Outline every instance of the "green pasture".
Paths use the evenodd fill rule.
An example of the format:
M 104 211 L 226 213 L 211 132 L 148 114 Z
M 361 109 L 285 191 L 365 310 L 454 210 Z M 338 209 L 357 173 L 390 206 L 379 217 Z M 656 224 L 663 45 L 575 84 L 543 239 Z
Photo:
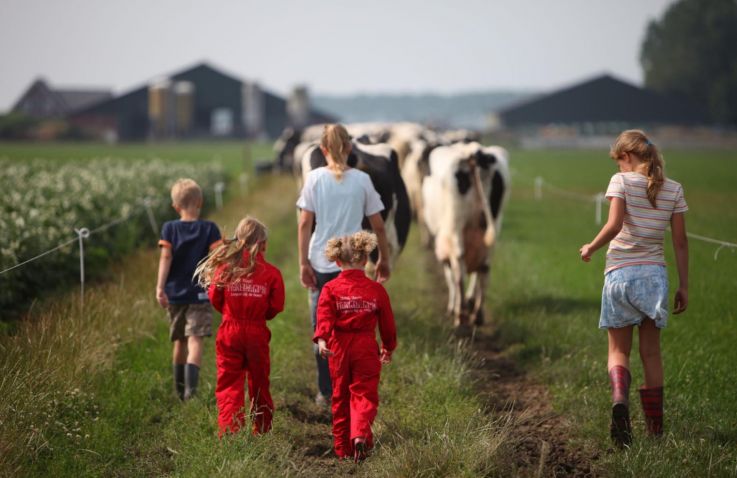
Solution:
M 490 411 L 468 376 L 470 351 L 451 337 L 449 324 L 442 316 L 445 299 L 444 280 L 429 253 L 421 248 L 415 228 L 388 285 L 398 323 L 399 349 L 382 376 L 377 453 L 361 467 L 330 460 L 329 418 L 311 402 L 316 390 L 305 293 L 298 283 L 296 259 L 295 183 L 289 177 L 253 177 L 251 163 L 272 156 L 269 144 L 246 148 L 240 143 L 158 145 L 0 144 L 0 155 L 21 161 L 32 158 L 155 157 L 183 161 L 208 161 L 219 156 L 232 175 L 226 207 L 211 217 L 230 234 L 238 219 L 248 212 L 264 220 L 271 230 L 267 257 L 283 270 L 287 291 L 286 311 L 272 321 L 272 390 L 277 408 L 273 433 L 255 438 L 245 433 L 220 441 L 216 433 L 214 340 L 207 341 L 199 399 L 181 405 L 171 391 L 170 351 L 165 314 L 153 300 L 158 251 L 146 246 L 111 268 L 109 277 L 89 286 L 85 312 L 79 310 L 77 290 L 35 303 L 30 319 L 0 338 L 0 474 L 14 476 L 518 476 L 512 454 L 514 425 L 507 416 Z M 723 249 L 714 261 L 716 246 L 691 239 L 690 309 L 683 315 L 672 317 L 662 336 L 666 374 L 666 434 L 661 441 L 644 440 L 642 418 L 633 389 L 635 441 L 630 451 L 610 452 L 608 425 L 609 392 L 606 371 L 606 333 L 597 329 L 604 251 L 587 264 L 580 261 L 577 249 L 595 235 L 594 204 L 544 190 L 541 201 L 533 197 L 535 176 L 563 190 L 590 196 L 604 190 L 616 167 L 604 152 L 512 151 L 513 188 L 492 268 L 487 311 L 509 354 L 552 391 L 554 408 L 572 423 L 569 448 L 581 447 L 597 457 L 592 468 L 600 476 L 737 476 L 737 405 L 734 400 L 737 254 Z M 737 152 L 665 152 L 667 174 L 683 184 L 689 206 L 688 231 L 737 243 Z M 642 378 L 635 345 L 632 360 L 635 387 Z M 247 191 L 240 191 L 237 175 L 244 171 L 251 176 Z M 671 269 L 672 287 L 678 280 Z
M 609 448 L 607 412 L 610 400 L 606 370 L 607 334 L 597 329 L 605 250 L 599 251 L 588 265 L 579 259 L 578 248 L 596 235 L 594 201 L 587 202 L 544 187 L 541 201 L 534 198 L 534 178 L 541 175 L 546 183 L 566 191 L 590 196 L 604 191 L 616 167 L 604 152 L 529 152 L 512 152 L 513 192 L 504 219 L 502 234 L 494 261 L 490 289 L 492 317 L 510 351 L 553 390 L 556 409 L 569 417 L 580 433 L 576 438 L 578 445 L 600 451 Z M 665 412 L 666 434 L 662 441 L 643 439 L 643 423 L 636 388 L 643 380 L 635 341 L 632 357 L 635 440 L 632 449 L 622 453 L 600 453 L 600 469 L 616 476 L 737 476 L 737 405 L 734 386 L 737 349 L 734 345 L 737 315 L 737 253 L 726 248 L 713 258 L 718 246 L 690 239 L 689 309 L 682 315 L 672 316 L 662 336 L 665 371 Z M 737 244 L 737 152 L 665 152 L 667 175 L 682 183 L 690 209 L 686 216 L 687 231 Z M 668 267 L 672 291 L 678 285 L 675 267 Z M 666 242 L 667 262 L 674 264 L 670 239 Z

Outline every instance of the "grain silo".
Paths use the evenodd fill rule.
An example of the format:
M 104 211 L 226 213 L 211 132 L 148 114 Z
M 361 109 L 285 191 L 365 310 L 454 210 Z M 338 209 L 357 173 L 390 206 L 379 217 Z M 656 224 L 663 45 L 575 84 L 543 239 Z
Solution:
M 244 81 L 242 91 L 242 104 L 243 123 L 246 135 L 249 138 L 261 139 L 265 134 L 265 104 L 263 91 L 256 82 Z
M 303 86 L 296 86 L 293 90 L 287 101 L 287 113 L 290 126 L 297 129 L 302 129 L 308 125 L 310 121 L 310 110 L 309 97 L 307 87 Z
M 195 88 L 194 83 L 187 81 L 177 81 L 174 85 L 173 89 L 174 101 L 175 132 L 177 137 L 186 137 L 192 132 L 194 115 L 194 102 Z
M 148 88 L 148 115 L 150 126 L 150 133 L 153 138 L 163 138 L 169 135 L 168 118 L 171 114 L 172 107 L 170 97 L 171 82 L 168 80 L 158 80 L 150 84 Z

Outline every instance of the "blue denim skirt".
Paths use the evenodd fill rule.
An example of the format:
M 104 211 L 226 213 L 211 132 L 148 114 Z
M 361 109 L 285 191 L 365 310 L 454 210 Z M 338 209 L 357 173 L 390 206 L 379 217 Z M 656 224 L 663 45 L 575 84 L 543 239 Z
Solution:
M 622 267 L 611 271 L 606 274 L 602 293 L 602 301 L 599 328 L 618 328 L 633 325 L 640 325 L 645 318 L 653 319 L 657 328 L 663 328 L 667 326 L 668 312 L 668 279 L 666 267 L 661 265 L 636 265 Z

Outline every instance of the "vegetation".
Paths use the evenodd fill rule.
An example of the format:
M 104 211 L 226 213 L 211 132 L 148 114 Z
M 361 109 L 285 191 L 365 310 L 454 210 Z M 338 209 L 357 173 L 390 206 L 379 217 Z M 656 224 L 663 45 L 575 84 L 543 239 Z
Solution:
M 392 364 L 383 370 L 375 455 L 360 467 L 332 459 L 328 416 L 314 405 L 314 371 L 305 293 L 298 283 L 295 252 L 294 182 L 287 177 L 260 177 L 246 195 L 232 194 L 225 208 L 210 216 L 229 233 L 243 214 L 250 213 L 265 221 L 271 230 L 267 257 L 282 269 L 287 287 L 287 310 L 272 321 L 272 390 L 277 408 L 273 433 L 260 437 L 241 434 L 218 441 L 214 395 L 215 373 L 213 340 L 206 343 L 199 399 L 180 405 L 171 388 L 170 353 L 165 315 L 152 298 L 158 252 L 152 248 L 139 249 L 111 268 L 106 279 L 92 287 L 82 312 L 75 293 L 38 302 L 31 318 L 0 338 L 0 473 L 6 476 L 217 476 L 516 476 L 514 427 L 506 415 L 491 414 L 468 374 L 473 351 L 449 337 L 449 324 L 441 315 L 446 295 L 437 266 L 428 252 L 420 248 L 415 229 L 388 286 L 398 321 L 399 347 Z M 513 188 L 493 266 L 488 308 L 498 335 L 510 356 L 551 388 L 555 408 L 572 422 L 571 446 L 602 451 L 592 466 L 602 476 L 734 476 L 737 472 L 737 410 L 730 381 L 737 352 L 729 340 L 735 327 L 737 254 L 722 250 L 714 261 L 715 246 L 691 240 L 691 304 L 685 315 L 673 317 L 663 335 L 666 375 L 666 437 L 657 441 L 645 439 L 635 390 L 632 396 L 636 443 L 627 451 L 609 453 L 605 333 L 596 328 L 604 257 L 600 252 L 589 265 L 579 261 L 577 249 L 595 233 L 594 203 L 544 188 L 542 201 L 534 198 L 535 176 L 566 191 L 590 197 L 604 188 L 615 168 L 604 152 L 512 152 Z M 737 232 L 735 153 L 666 152 L 667 174 L 683 184 L 691 211 L 686 216 L 689 231 L 734 242 Z M 228 169 L 241 162 L 240 148 L 220 149 Z M 642 382 L 636 351 L 633 355 L 633 386 Z M 269 154 L 265 147 L 253 156 Z
M 160 160 L 104 159 L 68 161 L 61 165 L 56 161 L 39 159 L 23 162 L 0 159 L 0 188 L 3 192 L 0 203 L 0 270 L 4 270 L 64 243 L 72 243 L 58 251 L 24 267 L 0 275 L 0 306 L 5 314 L 25 304 L 42 290 L 46 291 L 68 279 L 73 279 L 79 276 L 79 254 L 75 230 L 84 227 L 96 232 L 86 240 L 86 269 L 94 275 L 103 269 L 112 257 L 120 257 L 137 247 L 141 240 L 153 234 L 144 203 L 148 200 L 156 222 L 172 216 L 167 191 L 173 181 L 180 177 L 193 177 L 209 195 L 215 183 L 224 178 L 222 166 L 216 163 L 198 165 L 179 163 L 168 163 Z M 108 229 L 103 227 L 116 221 L 121 221 Z
M 645 76 L 645 85 L 661 92 L 683 96 L 704 107 L 713 121 L 724 124 L 737 125 L 737 37 L 737 3 L 733 0 L 679 0 L 669 7 L 662 19 L 650 22 L 641 49 L 640 57 Z

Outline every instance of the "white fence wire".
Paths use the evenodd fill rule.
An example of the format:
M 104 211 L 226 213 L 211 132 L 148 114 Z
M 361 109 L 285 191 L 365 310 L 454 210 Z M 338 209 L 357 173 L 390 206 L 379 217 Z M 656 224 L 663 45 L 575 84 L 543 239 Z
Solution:
M 588 195 L 566 190 L 553 185 L 544 180 L 540 175 L 534 178 L 534 198 L 540 201 L 543 197 L 543 189 L 553 194 L 573 200 L 589 202 L 593 201 L 595 204 L 595 223 L 599 226 L 602 222 L 602 211 L 605 198 L 605 194 L 600 192 L 593 195 Z M 716 261 L 720 252 L 725 248 L 730 249 L 734 252 L 737 247 L 737 243 L 730 242 L 693 233 L 687 232 L 687 237 L 720 246 L 715 250 L 714 259 Z
M 159 228 L 153 211 L 154 199 L 149 197 L 141 199 L 141 206 L 135 209 L 126 215 L 90 230 L 86 227 L 74 228 L 75 237 L 56 246 L 33 257 L 0 271 L 0 275 L 7 273 L 33 262 L 76 242 L 79 244 L 80 269 L 80 303 L 84 308 L 85 271 L 84 240 L 89 239 L 92 235 L 106 231 L 115 226 L 128 221 L 139 214 L 145 211 L 151 227 L 152 231 L 155 236 L 159 236 Z M 225 182 L 219 182 L 215 184 L 214 188 L 217 210 L 221 209 L 223 205 L 223 195 L 225 188 Z

